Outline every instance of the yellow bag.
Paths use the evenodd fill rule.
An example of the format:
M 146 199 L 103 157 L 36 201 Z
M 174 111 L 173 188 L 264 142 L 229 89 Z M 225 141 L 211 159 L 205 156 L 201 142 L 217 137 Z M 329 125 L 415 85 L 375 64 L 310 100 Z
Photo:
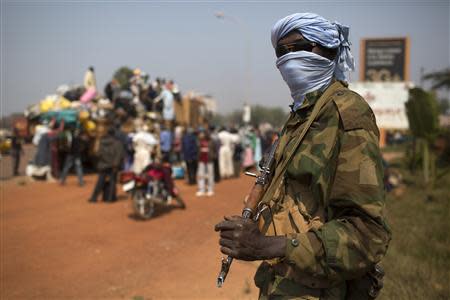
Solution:
M 95 135 L 96 129 L 96 124 L 92 120 L 88 120 L 84 122 L 83 121 L 83 126 L 86 131 L 89 135 Z
M 67 99 L 65 97 L 61 96 L 58 101 L 58 105 L 60 109 L 67 109 L 71 107 L 71 102 Z
M 88 111 L 84 110 L 82 111 L 80 111 L 79 114 L 79 120 L 82 122 L 88 121 L 90 115 Z
M 51 96 L 47 96 L 45 99 L 40 102 L 39 107 L 41 113 L 45 113 L 49 111 L 53 110 L 53 109 L 55 105 L 55 98 Z

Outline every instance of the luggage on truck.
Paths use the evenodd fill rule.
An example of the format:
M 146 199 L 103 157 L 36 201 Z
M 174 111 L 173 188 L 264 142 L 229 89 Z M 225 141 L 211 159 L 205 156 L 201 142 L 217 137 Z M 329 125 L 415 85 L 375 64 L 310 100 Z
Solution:
M 78 101 L 84 93 L 85 92 L 85 88 L 83 87 L 78 87 L 71 89 L 63 94 L 64 97 L 70 101 Z
M 71 103 L 69 100 L 62 96 L 54 95 L 50 95 L 40 102 L 39 107 L 40 113 L 45 113 L 50 111 L 67 109 L 71 107 Z
M 85 93 L 81 96 L 80 101 L 80 102 L 85 103 L 87 103 L 91 101 L 95 98 L 96 94 L 96 92 L 95 88 L 88 88 Z
M 65 125 L 70 126 L 75 126 L 78 120 L 78 111 L 70 109 L 65 109 L 67 110 L 55 111 L 50 111 L 45 113 L 41 115 L 41 121 L 46 120 L 50 120 L 54 118 L 55 118 L 58 123 L 62 120 L 64 120 Z

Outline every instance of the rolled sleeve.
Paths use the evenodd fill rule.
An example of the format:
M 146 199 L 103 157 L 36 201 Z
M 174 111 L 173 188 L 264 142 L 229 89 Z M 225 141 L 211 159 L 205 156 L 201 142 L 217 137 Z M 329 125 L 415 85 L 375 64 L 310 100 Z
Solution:
M 322 244 L 314 231 L 306 233 L 288 234 L 286 241 L 286 246 L 285 259 L 288 264 L 294 265 L 305 273 L 315 274 L 315 276 L 325 276 L 326 274 L 323 267 L 324 261 L 324 253 Z

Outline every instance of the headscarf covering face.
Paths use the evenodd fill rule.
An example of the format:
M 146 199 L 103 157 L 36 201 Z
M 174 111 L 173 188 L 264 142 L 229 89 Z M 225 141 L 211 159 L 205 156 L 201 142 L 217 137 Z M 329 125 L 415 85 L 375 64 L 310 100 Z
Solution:
M 277 65 L 284 79 L 291 90 L 291 94 L 294 99 L 294 109 L 302 104 L 305 94 L 328 86 L 334 76 L 339 80 L 347 81 L 346 71 L 354 70 L 354 60 L 350 51 L 348 38 L 349 32 L 349 27 L 340 24 L 336 22 L 332 23 L 317 14 L 311 13 L 297 13 L 288 16 L 278 21 L 272 29 L 271 36 L 271 41 L 274 48 L 276 48 L 278 41 L 293 31 L 298 31 L 303 37 L 312 42 L 315 42 L 327 48 L 337 49 L 337 54 L 335 60 L 331 61 L 317 54 L 305 51 L 291 52 L 284 55 L 277 59 Z

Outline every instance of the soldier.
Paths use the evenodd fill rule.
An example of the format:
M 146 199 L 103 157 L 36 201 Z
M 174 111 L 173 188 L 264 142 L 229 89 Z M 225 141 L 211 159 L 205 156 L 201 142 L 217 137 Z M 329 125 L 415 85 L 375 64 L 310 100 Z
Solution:
M 354 64 L 348 41 L 349 28 L 336 23 L 332 23 L 320 16 L 310 13 L 297 13 L 279 20 L 272 29 L 272 42 L 277 58 L 276 65 L 291 91 L 293 102 L 291 114 L 282 131 L 275 155 L 274 175 L 265 189 L 261 201 L 270 208 L 262 212 L 259 223 L 237 216 L 227 217 L 214 228 L 220 233 L 221 252 L 234 258 L 249 261 L 264 260 L 255 274 L 255 283 L 260 289 L 260 299 L 369 299 L 369 295 L 376 296 L 372 282 L 379 283 L 374 276 L 370 277 L 375 266 L 385 254 L 391 235 L 384 217 L 385 198 L 382 161 L 378 144 L 379 134 L 373 113 L 363 98 L 347 88 L 345 72 L 354 69 Z M 295 145 L 317 102 L 325 103 L 299 145 Z

